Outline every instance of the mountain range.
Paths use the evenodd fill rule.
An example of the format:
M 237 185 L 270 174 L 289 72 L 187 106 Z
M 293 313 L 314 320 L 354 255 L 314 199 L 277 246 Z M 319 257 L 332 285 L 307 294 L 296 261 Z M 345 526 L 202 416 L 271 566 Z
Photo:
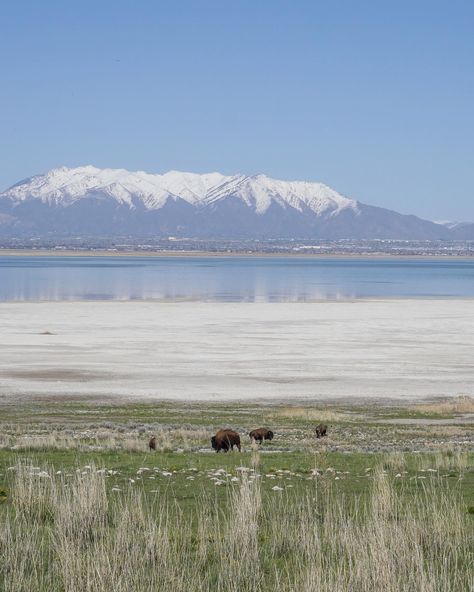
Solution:
M 275 180 L 264 175 L 245 175 L 225 176 L 219 173 L 199 174 L 171 171 L 161 175 L 117 169 L 101 169 L 91 166 L 73 168 L 62 167 L 21 181 L 0 194 L 0 237 L 47 236 L 85 236 L 178 237 L 218 239 L 267 239 L 271 238 L 326 239 L 350 239 L 465 240 L 474 239 L 474 224 L 441 224 L 363 203 L 343 196 L 324 184 L 312 182 Z

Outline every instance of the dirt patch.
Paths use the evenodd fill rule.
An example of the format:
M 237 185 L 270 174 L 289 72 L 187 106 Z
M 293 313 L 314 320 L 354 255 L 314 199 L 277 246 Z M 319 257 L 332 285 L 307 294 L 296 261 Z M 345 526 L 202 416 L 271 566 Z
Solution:
M 43 369 L 19 370 L 1 373 L 3 378 L 17 379 L 30 381 L 34 380 L 48 382 L 64 381 L 67 382 L 88 382 L 100 380 L 105 380 L 110 377 L 105 373 L 91 372 L 75 369 L 66 369 L 47 368 Z

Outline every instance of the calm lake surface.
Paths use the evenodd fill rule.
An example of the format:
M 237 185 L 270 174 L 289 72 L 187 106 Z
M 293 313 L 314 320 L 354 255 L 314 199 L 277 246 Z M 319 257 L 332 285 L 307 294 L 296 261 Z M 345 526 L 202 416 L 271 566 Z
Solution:
M 453 259 L 445 260 L 382 258 L 357 259 L 353 258 L 267 257 L 207 257 L 203 256 L 181 257 L 72 256 L 1 256 L 0 261 L 0 300 L 7 301 L 183 299 L 262 302 L 381 297 L 474 297 L 474 260 Z

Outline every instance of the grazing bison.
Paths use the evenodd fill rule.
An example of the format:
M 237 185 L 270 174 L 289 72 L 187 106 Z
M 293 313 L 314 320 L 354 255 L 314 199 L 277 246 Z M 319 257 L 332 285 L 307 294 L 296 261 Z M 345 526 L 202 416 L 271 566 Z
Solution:
M 315 429 L 317 439 L 322 437 L 327 436 L 327 425 L 321 423 Z
M 156 437 L 154 436 L 152 436 L 149 441 L 148 446 L 150 451 L 152 450 L 156 450 Z
M 233 450 L 233 447 L 236 446 L 240 452 L 241 450 L 240 437 L 238 433 L 232 430 L 226 429 L 224 430 L 220 430 L 211 438 L 211 442 L 212 448 L 218 452 L 222 449 L 225 453 L 229 450 Z
M 272 440 L 274 436 L 273 432 L 270 430 L 266 428 L 259 428 L 250 432 L 249 435 L 250 439 L 256 441 L 261 442 L 264 440 Z

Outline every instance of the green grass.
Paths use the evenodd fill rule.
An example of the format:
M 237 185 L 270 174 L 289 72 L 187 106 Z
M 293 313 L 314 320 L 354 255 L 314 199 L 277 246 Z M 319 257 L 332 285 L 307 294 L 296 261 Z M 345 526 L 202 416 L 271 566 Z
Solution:
M 220 485 L 216 486 L 211 478 L 216 470 L 223 469 L 234 478 L 239 475 L 239 467 L 252 467 L 252 453 L 165 453 L 97 452 L 93 453 L 68 450 L 59 450 L 39 452 L 0 451 L 0 488 L 9 493 L 8 468 L 22 461 L 31 461 L 34 466 L 49 466 L 64 473 L 70 473 L 91 465 L 111 471 L 106 480 L 107 490 L 119 487 L 118 495 L 137 489 L 151 495 L 165 493 L 183 508 L 191 508 L 203 494 L 225 499 L 225 490 L 232 482 L 223 475 Z M 262 476 L 262 492 L 273 492 L 272 487 L 280 486 L 288 493 L 301 493 L 313 487 L 316 480 L 344 494 L 365 496 L 370 487 L 373 470 L 383 462 L 384 456 L 379 454 L 305 453 L 296 452 L 280 453 L 270 453 L 267 448 L 260 456 L 258 471 Z M 415 492 L 424 487 L 426 480 L 442 479 L 449 488 L 460 492 L 468 504 L 474 504 L 474 453 L 469 454 L 469 467 L 464 471 L 444 469 L 429 471 L 419 469 L 420 455 L 410 453 L 405 455 L 407 471 L 394 481 L 395 489 L 404 488 L 406 493 Z M 424 456 L 427 466 L 435 467 L 435 457 L 429 454 Z M 399 474 L 398 470 L 387 467 L 387 472 L 393 476 Z M 322 475 L 315 479 L 311 473 L 317 468 Z

